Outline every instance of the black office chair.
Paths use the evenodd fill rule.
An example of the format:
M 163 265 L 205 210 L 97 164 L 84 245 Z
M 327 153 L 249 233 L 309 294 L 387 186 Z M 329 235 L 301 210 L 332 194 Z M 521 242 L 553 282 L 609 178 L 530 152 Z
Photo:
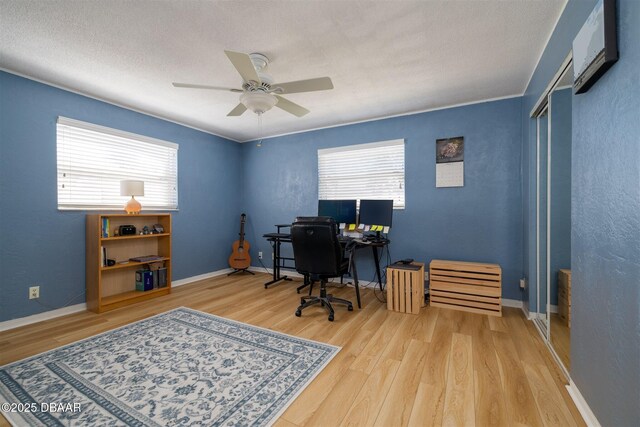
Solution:
M 301 298 L 301 304 L 295 313 L 299 318 L 303 309 L 312 305 L 319 303 L 327 309 L 329 313 L 328 321 L 334 321 L 334 310 L 331 303 L 346 304 L 350 312 L 354 308 L 350 301 L 334 297 L 326 292 L 327 278 L 340 277 L 348 272 L 349 266 L 349 261 L 343 257 L 343 249 L 338 239 L 338 228 L 332 217 L 297 217 L 291 228 L 291 236 L 296 269 L 300 273 L 308 276 L 311 284 L 315 281 L 320 280 L 320 296 L 306 296 Z

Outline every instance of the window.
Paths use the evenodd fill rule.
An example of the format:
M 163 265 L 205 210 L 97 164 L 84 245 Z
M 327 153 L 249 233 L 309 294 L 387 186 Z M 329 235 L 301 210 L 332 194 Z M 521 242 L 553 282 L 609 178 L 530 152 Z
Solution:
M 59 116 L 57 124 L 57 165 L 58 209 L 121 209 L 128 198 L 120 195 L 120 181 L 127 179 L 144 180 L 144 196 L 138 197 L 144 209 L 178 209 L 177 188 L 177 144 L 112 129 Z
M 404 209 L 405 205 L 404 175 L 404 140 L 402 139 L 318 150 L 318 167 L 319 199 L 394 199 L 394 208 Z

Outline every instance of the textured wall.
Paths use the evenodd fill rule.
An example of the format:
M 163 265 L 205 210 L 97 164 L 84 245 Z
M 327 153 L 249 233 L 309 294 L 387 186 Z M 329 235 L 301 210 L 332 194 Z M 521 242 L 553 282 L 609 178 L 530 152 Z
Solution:
M 620 59 L 587 93 L 573 97 L 572 114 L 572 301 L 571 376 L 602 426 L 636 426 L 640 417 L 640 265 L 640 123 L 640 3 L 636 0 L 618 0 L 618 36 Z M 535 192 L 531 193 L 531 182 L 535 183 L 535 132 L 530 131 L 534 123 L 526 116 L 570 48 L 573 38 L 594 6 L 596 1 L 580 1 L 570 0 L 534 74 L 524 98 L 524 154 L 523 165 L 529 193 L 524 198 L 528 236 L 525 243 L 530 249 L 535 243 L 535 231 L 531 232 L 530 223 L 535 221 Z M 527 273 L 531 279 L 535 272 L 531 267 L 533 250 L 529 249 Z M 535 305 L 530 294 L 530 306 Z
M 640 125 L 640 2 L 636 0 L 618 1 L 618 26 L 620 60 L 586 93 L 574 97 L 572 208 L 573 221 L 572 242 L 572 328 L 571 343 L 572 377 L 602 424 L 613 426 L 637 426 L 640 418 Z
M 406 209 L 394 211 L 393 227 L 390 233 L 392 260 L 409 257 L 425 262 L 437 258 L 499 263 L 503 269 L 503 294 L 505 298 L 520 299 L 518 282 L 522 269 L 520 168 L 520 134 L 521 98 L 511 99 L 315 131 L 265 140 L 260 148 L 254 143 L 243 144 L 245 168 L 244 206 L 248 216 L 248 236 L 253 246 L 254 265 L 258 265 L 257 251 L 264 250 L 265 264 L 269 265 L 271 249 L 261 236 L 265 233 L 275 231 L 274 223 L 290 223 L 298 215 L 314 215 L 317 211 L 318 186 L 317 179 L 317 149 L 401 138 L 406 139 Z M 435 188 L 435 139 L 461 135 L 465 137 L 465 186 L 461 188 Z M 373 272 L 370 252 L 359 252 L 361 279 L 373 280 Z
M 236 238 L 241 186 L 241 147 L 234 142 L 12 75 L 0 71 L 0 321 L 26 316 L 71 304 L 85 302 L 85 211 L 57 211 L 56 166 L 56 120 L 59 115 L 179 143 L 179 212 L 173 212 L 173 280 L 188 277 L 228 267 L 226 259 L 231 250 L 230 243 Z M 44 306 L 27 299 L 28 287 L 33 284 L 40 284 L 40 301 Z

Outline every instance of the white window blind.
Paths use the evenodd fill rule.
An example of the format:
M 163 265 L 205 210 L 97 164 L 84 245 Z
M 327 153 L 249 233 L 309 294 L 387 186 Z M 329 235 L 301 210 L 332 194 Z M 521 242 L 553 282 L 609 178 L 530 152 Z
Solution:
M 155 139 L 62 117 L 58 117 L 57 126 L 57 165 L 58 209 L 121 209 L 130 197 L 120 195 L 120 181 L 127 179 L 144 181 L 144 196 L 136 197 L 141 203 L 144 210 L 153 209 L 178 209 L 177 176 L 177 162 L 178 144 Z
M 354 145 L 318 150 L 318 167 L 319 199 L 324 200 L 357 199 L 394 199 L 394 209 L 405 207 L 405 174 L 404 139 L 396 140 Z

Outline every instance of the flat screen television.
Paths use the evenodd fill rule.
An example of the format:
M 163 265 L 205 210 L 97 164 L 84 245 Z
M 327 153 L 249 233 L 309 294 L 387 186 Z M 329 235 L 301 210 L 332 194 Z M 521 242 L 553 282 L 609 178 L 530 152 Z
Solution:
M 574 75 L 574 93 L 578 94 L 586 92 L 618 59 L 616 28 L 616 0 L 599 0 L 595 7 L 574 39 L 572 47 L 572 56 Z
M 357 214 L 356 207 L 357 201 L 355 200 L 318 200 L 318 216 L 328 216 L 334 218 L 336 223 L 355 224 L 357 223 Z

